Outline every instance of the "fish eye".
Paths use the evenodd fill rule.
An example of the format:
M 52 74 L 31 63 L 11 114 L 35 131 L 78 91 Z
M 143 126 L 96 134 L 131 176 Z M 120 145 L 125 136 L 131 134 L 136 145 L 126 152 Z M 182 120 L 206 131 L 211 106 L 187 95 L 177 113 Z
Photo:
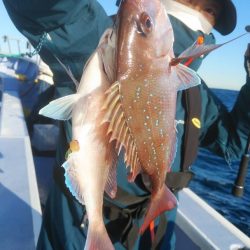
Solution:
M 143 12 L 140 16 L 140 20 L 139 18 L 140 24 L 140 31 L 145 35 L 149 34 L 152 30 L 153 28 L 153 23 L 151 17 L 145 12 Z
M 146 26 L 149 30 L 151 28 L 152 24 L 150 19 L 148 18 L 145 23 Z

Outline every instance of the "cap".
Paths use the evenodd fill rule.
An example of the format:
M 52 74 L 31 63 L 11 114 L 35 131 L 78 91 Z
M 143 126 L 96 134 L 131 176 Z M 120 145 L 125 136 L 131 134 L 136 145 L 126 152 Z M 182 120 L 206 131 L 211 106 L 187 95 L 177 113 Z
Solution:
M 223 35 L 227 35 L 233 31 L 236 26 L 237 20 L 237 16 L 236 9 L 234 5 L 231 0 L 219 0 L 221 3 L 222 7 L 222 11 L 220 14 L 219 18 L 218 18 L 214 27 L 219 33 Z

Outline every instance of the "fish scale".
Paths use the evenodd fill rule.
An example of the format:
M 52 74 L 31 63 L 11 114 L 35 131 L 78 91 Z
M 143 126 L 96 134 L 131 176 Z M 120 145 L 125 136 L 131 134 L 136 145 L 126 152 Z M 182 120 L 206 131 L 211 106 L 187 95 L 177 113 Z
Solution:
M 110 124 L 109 133 L 112 129 L 114 123 L 115 125 L 117 120 L 121 120 L 121 113 L 126 123 L 127 129 L 129 132 L 129 136 L 126 136 L 127 140 L 122 139 L 117 135 L 112 134 L 112 139 L 116 139 L 122 143 L 125 148 L 126 153 L 125 156 L 127 164 L 131 166 L 131 176 L 128 180 L 133 181 L 136 176 L 141 170 L 141 167 L 148 175 L 152 175 L 155 173 L 157 177 L 156 186 L 163 185 L 164 174 L 160 174 L 168 171 L 172 160 L 173 153 L 168 152 L 170 151 L 174 151 L 175 145 L 175 134 L 174 123 L 175 122 L 170 123 L 164 122 L 164 117 L 167 116 L 174 122 L 175 104 L 169 101 L 168 95 L 171 85 L 164 82 L 164 84 L 155 84 L 156 79 L 144 78 L 140 78 L 137 72 L 137 79 L 133 82 L 126 80 L 121 80 L 117 89 L 116 95 L 111 91 L 108 100 L 111 96 L 116 104 L 111 106 L 112 112 L 109 111 L 110 116 L 109 121 L 111 118 Z M 140 163 L 138 166 L 134 163 L 139 161 Z M 142 70 L 140 73 L 145 76 L 144 72 Z M 173 146 L 169 151 L 169 145 Z M 119 107 L 120 111 L 118 113 L 117 111 Z M 120 99 L 116 97 L 120 95 Z M 145 81 L 148 84 L 145 86 Z M 116 117 L 120 114 L 119 118 Z

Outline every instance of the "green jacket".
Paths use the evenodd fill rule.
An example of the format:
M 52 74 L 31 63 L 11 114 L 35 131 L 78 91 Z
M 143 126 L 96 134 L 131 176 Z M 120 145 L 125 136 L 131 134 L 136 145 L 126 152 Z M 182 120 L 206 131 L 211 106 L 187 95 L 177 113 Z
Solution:
M 75 86 L 54 57 L 53 54 L 62 60 L 64 64 L 69 66 L 74 76 L 79 80 L 85 63 L 97 45 L 102 32 L 112 24 L 111 20 L 105 13 L 103 9 L 96 0 L 83 0 L 79 1 L 67 0 L 47 0 L 43 1 L 19 0 L 3 0 L 7 10 L 16 27 L 30 40 L 34 47 L 38 45 L 44 32 L 49 33 L 49 39 L 45 41 L 39 54 L 50 67 L 54 74 L 55 90 L 55 98 L 75 92 Z M 228 161 L 238 159 L 244 151 L 250 131 L 250 81 L 248 77 L 246 83 L 242 88 L 232 112 L 228 112 L 218 99 L 211 92 L 203 82 L 199 87 L 202 101 L 201 126 L 199 138 L 201 147 L 204 147 L 223 157 Z M 55 185 L 52 190 L 46 206 L 38 247 L 43 250 L 54 249 L 81 249 L 85 241 L 85 233 L 80 227 L 84 208 L 69 195 L 65 187 Z M 123 157 L 120 155 L 118 171 L 118 184 L 122 189 L 131 194 L 140 196 L 148 193 L 135 184 L 127 183 Z M 57 162 L 59 167 L 63 162 L 68 143 L 71 139 L 71 122 L 63 122 L 61 126 L 61 135 L 58 148 Z M 181 160 L 184 130 L 184 126 L 179 123 L 177 136 L 178 141 L 176 156 L 172 168 L 175 173 L 181 169 Z M 161 249 L 170 249 L 173 244 L 169 242 L 172 237 L 175 217 L 175 210 L 168 214 L 168 226 Z M 185 108 L 182 100 L 183 92 L 178 92 L 176 120 L 185 120 Z M 57 182 L 63 183 L 63 172 L 57 176 Z M 115 244 L 116 249 L 124 249 L 119 242 Z M 177 51 L 179 38 L 177 37 L 175 47 Z M 138 241 L 135 249 L 139 249 Z M 117 204 L 122 208 L 122 204 Z

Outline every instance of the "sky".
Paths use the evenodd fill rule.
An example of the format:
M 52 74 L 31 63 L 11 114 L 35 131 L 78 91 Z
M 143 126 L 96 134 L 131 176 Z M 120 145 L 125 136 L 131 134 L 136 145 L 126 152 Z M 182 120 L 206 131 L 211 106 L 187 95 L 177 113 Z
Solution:
M 244 68 L 244 55 L 248 43 L 250 43 L 250 33 L 240 39 L 228 44 L 213 52 L 206 58 L 198 72 L 205 81 L 210 87 L 233 89 L 239 89 L 245 82 L 246 74 Z M 17 52 L 17 43 L 16 39 L 20 39 L 20 46 L 22 51 L 25 51 L 26 40 L 14 26 L 9 18 L 2 1 L 0 1 L 0 52 L 8 52 L 8 48 L 7 43 L 4 43 L 3 36 L 6 35 L 11 38 L 10 40 L 12 51 L 12 53 Z M 250 7 L 250 0 L 233 0 L 237 10 L 238 18 L 236 29 L 231 34 L 226 36 L 222 36 L 218 33 L 214 32 L 218 44 L 219 43 L 223 43 L 245 32 L 245 26 L 250 24 L 250 17 L 249 13 Z M 116 0 L 98 0 L 104 8 L 108 14 L 112 14 L 116 13 L 117 9 L 115 5 Z

